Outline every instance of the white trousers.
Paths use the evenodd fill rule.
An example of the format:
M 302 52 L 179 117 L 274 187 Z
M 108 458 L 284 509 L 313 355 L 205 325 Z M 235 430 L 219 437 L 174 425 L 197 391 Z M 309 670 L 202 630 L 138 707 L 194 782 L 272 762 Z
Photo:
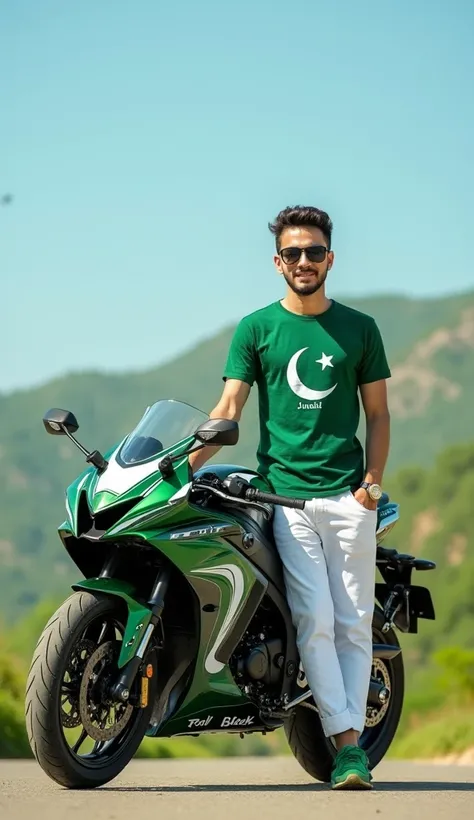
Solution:
M 376 566 L 376 511 L 368 510 L 357 501 L 350 491 L 341 495 L 307 501 L 304 511 L 275 506 L 274 533 L 277 547 L 283 563 L 287 597 L 297 635 L 297 644 L 307 681 L 320 714 L 324 733 L 328 737 L 350 729 L 363 732 L 372 661 L 372 623 Z

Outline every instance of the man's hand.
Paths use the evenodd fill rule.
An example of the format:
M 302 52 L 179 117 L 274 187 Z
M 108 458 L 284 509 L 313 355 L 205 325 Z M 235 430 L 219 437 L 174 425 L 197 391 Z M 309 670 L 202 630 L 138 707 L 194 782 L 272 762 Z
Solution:
M 362 488 L 358 488 L 353 494 L 355 499 L 363 506 L 370 510 L 377 510 L 377 502 L 371 499 L 366 489 Z

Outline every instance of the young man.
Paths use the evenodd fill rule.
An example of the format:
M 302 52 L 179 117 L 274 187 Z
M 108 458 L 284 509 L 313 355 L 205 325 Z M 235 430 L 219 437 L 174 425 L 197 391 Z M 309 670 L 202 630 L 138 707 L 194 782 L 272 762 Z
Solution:
M 313 207 L 285 208 L 270 227 L 276 241 L 275 266 L 287 283 L 286 297 L 243 318 L 235 331 L 224 372 L 225 389 L 211 416 L 239 420 L 252 385 L 256 382 L 259 392 L 260 438 L 258 458 L 260 472 L 267 477 L 276 493 L 306 499 L 304 512 L 275 506 L 274 529 L 276 543 L 283 563 L 288 600 L 296 629 L 300 657 L 327 737 L 332 737 L 338 750 L 332 774 L 332 788 L 372 788 L 367 756 L 357 742 L 364 725 L 371 670 L 376 544 L 376 506 L 389 449 L 390 418 L 387 403 L 386 380 L 390 374 L 380 333 L 372 318 L 326 297 L 325 281 L 335 259 L 331 246 L 332 223 L 327 213 Z M 356 436 L 360 416 L 359 393 L 366 416 L 366 454 Z M 216 450 L 208 447 L 192 458 L 193 470 L 198 469 Z

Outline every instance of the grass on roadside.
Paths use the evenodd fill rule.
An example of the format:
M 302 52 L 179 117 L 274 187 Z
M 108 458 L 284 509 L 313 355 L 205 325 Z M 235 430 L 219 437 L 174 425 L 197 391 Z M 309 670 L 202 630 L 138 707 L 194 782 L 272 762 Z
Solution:
M 440 757 L 455 753 L 461 753 L 470 748 L 474 748 L 474 710 L 448 709 L 435 715 L 425 716 L 425 722 L 395 738 L 387 757 L 405 759 Z

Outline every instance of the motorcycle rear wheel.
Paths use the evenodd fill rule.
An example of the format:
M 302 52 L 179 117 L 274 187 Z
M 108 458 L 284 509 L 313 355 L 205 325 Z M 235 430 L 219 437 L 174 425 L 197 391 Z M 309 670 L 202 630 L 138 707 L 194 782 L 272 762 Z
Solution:
M 111 660 L 118 650 L 125 623 L 125 612 L 117 599 L 87 592 L 75 592 L 57 610 L 46 625 L 38 641 L 31 664 L 26 687 L 25 714 L 29 742 L 37 761 L 50 778 L 69 789 L 95 788 L 112 780 L 124 769 L 136 752 L 148 728 L 156 686 L 156 652 L 151 650 L 146 660 L 153 665 L 153 674 L 149 684 L 148 707 L 116 706 L 107 698 L 107 684 L 116 667 Z M 71 749 L 66 735 L 72 731 L 79 731 L 79 737 Z M 89 753 L 79 755 L 80 748 L 91 744 L 95 744 Z
M 336 753 L 336 749 L 331 739 L 325 737 L 318 711 L 311 700 L 294 708 L 285 724 L 284 729 L 288 743 L 293 754 L 301 766 L 310 776 L 322 782 L 330 782 L 332 767 Z M 395 736 L 403 707 L 404 693 L 404 667 L 401 652 L 394 659 L 382 661 L 390 680 L 391 693 L 388 708 L 379 724 L 370 727 L 366 726 L 359 739 L 359 744 L 367 753 L 370 770 L 378 765 L 387 752 Z M 393 629 L 383 634 L 382 629 L 385 619 L 380 609 L 375 607 L 373 619 L 373 638 L 375 643 L 385 643 L 399 647 L 398 639 Z

